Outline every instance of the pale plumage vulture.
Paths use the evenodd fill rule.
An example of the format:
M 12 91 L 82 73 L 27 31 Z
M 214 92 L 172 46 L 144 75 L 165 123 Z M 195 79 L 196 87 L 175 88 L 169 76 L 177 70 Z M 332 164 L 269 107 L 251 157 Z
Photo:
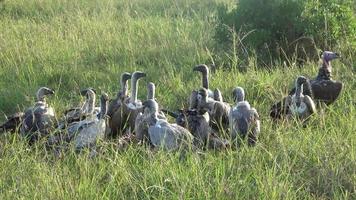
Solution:
M 31 144 L 44 137 L 49 135 L 53 131 L 57 125 L 57 121 L 55 113 L 53 108 L 48 105 L 46 101 L 46 96 L 55 94 L 52 89 L 45 87 L 41 87 L 36 94 L 36 101 L 33 107 L 28 108 L 25 112 L 20 128 L 20 132 L 22 136 L 29 139 L 30 144 Z
M 259 116 L 255 108 L 251 107 L 248 101 L 245 100 L 245 93 L 242 87 L 238 87 L 233 90 L 233 95 L 236 105 L 231 109 L 229 114 L 230 134 L 232 141 L 236 142 L 240 140 L 244 140 L 247 137 L 248 144 L 252 146 L 256 144 L 258 136 L 260 132 L 260 123 Z

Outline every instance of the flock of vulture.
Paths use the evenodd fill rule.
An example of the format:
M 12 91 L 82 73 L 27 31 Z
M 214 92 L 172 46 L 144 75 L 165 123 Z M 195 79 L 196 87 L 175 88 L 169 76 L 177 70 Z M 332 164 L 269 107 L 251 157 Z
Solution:
M 236 87 L 232 93 L 235 104 L 231 105 L 224 101 L 221 93 L 218 89 L 210 90 L 208 81 L 209 69 L 206 65 L 197 65 L 193 70 L 202 73 L 202 88 L 192 91 L 189 98 L 189 108 L 182 109 L 176 112 L 161 109 L 155 98 L 155 85 L 150 82 L 147 86 L 148 93 L 146 101 L 141 102 L 137 96 L 139 79 L 146 77 L 145 73 L 137 71 L 132 74 L 126 72 L 121 75 L 121 87 L 116 97 L 110 100 L 106 92 L 100 95 L 100 107 L 96 107 L 96 91 L 92 88 L 83 89 L 80 94 L 85 97 L 85 102 L 79 107 L 68 109 L 58 121 L 54 110 L 46 101 L 47 96 L 54 94 L 53 90 L 42 86 L 36 93 L 36 103 L 24 112 L 19 112 L 9 117 L 0 127 L 0 131 L 7 132 L 16 132 L 28 140 L 30 145 L 40 140 L 45 141 L 47 147 L 63 146 L 63 144 L 72 145 L 78 151 L 85 149 L 95 149 L 99 140 L 119 138 L 119 142 L 126 144 L 133 143 L 148 145 L 153 148 L 159 148 L 167 150 L 175 150 L 183 148 L 224 149 L 228 147 L 235 147 L 243 143 L 254 146 L 258 140 L 258 136 L 260 132 L 260 123 L 258 111 L 251 106 L 245 98 L 245 93 L 243 87 Z M 336 100 L 342 89 L 342 82 L 331 80 L 331 61 L 339 57 L 337 53 L 326 51 L 322 53 L 322 63 L 316 78 L 310 79 L 303 76 L 296 77 L 295 86 L 285 98 L 271 106 L 270 116 L 274 119 L 288 118 L 295 118 L 305 121 L 311 115 L 316 112 L 316 102 L 322 102 L 328 105 Z M 170 123 L 165 115 L 175 118 L 175 123 Z M 129 95 L 128 83 L 131 78 L 131 94 Z

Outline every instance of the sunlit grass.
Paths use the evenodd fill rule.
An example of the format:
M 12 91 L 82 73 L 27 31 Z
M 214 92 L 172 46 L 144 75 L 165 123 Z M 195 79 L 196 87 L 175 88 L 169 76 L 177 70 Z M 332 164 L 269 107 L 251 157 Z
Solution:
M 340 97 L 332 106 L 320 108 L 305 127 L 295 122 L 272 123 L 268 115 L 271 104 L 285 95 L 298 75 L 315 76 L 318 69 L 318 63 L 308 63 L 302 68 L 293 67 L 289 68 L 279 67 L 272 72 L 248 65 L 247 72 L 242 73 L 238 69 L 222 70 L 220 64 L 210 77 L 212 89 L 219 88 L 223 93 L 225 100 L 232 104 L 231 92 L 234 87 L 240 86 L 245 88 L 248 101 L 260 112 L 262 127 L 259 144 L 254 148 L 243 147 L 237 151 L 215 152 L 211 151 L 182 153 L 153 152 L 143 147 L 132 146 L 122 153 L 109 143 L 103 144 L 104 152 L 97 157 L 89 158 L 88 152 L 78 155 L 71 150 L 62 159 L 57 159 L 50 153 L 43 150 L 41 143 L 29 148 L 18 135 L 3 134 L 0 138 L 0 199 L 149 199 L 356 199 L 356 112 L 355 108 L 356 90 L 355 70 L 352 55 L 344 55 L 343 60 L 334 62 L 334 78 L 344 82 L 344 88 Z M 119 88 L 118 79 L 123 71 L 142 70 L 149 75 L 140 82 L 139 98 L 144 99 L 146 95 L 146 82 L 153 81 L 157 87 L 157 99 L 162 107 L 173 110 L 186 106 L 189 93 L 200 86 L 200 77 L 191 68 L 198 63 L 212 63 L 211 54 L 222 55 L 214 46 L 215 8 L 218 2 L 232 2 L 228 0 L 187 1 L 112 0 L 66 1 L 53 0 L 11 1 L 0 1 L 0 112 L 7 115 L 32 105 L 36 89 L 41 86 L 47 86 L 56 90 L 56 95 L 48 100 L 60 115 L 64 109 L 80 103 L 79 90 L 90 86 L 114 96 Z

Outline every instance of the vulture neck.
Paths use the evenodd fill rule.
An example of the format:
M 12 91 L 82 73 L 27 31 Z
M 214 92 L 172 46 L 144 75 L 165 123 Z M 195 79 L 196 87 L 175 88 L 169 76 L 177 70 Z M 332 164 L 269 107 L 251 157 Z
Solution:
M 121 91 L 124 96 L 127 96 L 128 94 L 128 80 L 121 80 Z
M 300 105 L 301 99 L 303 88 L 303 84 L 299 85 L 297 85 L 295 94 L 296 102 L 297 103 Z
M 131 80 L 131 88 L 132 86 L 131 94 L 130 103 L 134 103 L 137 102 L 137 98 L 138 86 L 138 82 L 137 78 L 133 77 Z
M 100 106 L 101 107 L 100 116 L 99 118 L 102 119 L 106 116 L 108 108 L 108 102 L 107 100 L 103 100 L 102 98 Z
M 208 74 L 208 72 L 202 72 L 202 84 L 203 88 L 208 89 L 209 89 Z
M 147 99 L 151 99 L 154 100 L 155 96 L 155 88 L 152 86 L 148 88 L 148 90 Z
M 87 102 L 88 101 L 87 107 L 88 105 L 87 109 L 87 113 L 90 114 L 94 112 L 95 106 L 95 97 L 94 95 L 90 95 L 88 98 Z
M 316 78 L 316 80 L 331 80 L 331 74 L 332 70 L 331 61 L 328 61 L 324 59 L 323 58 L 322 62 L 321 66 L 320 66 L 318 74 Z

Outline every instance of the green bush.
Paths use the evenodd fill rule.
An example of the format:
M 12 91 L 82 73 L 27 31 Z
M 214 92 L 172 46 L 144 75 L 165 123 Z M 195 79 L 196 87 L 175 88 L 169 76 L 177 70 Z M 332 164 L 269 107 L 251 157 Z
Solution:
M 355 48 L 356 25 L 352 0 L 325 0 L 321 1 L 309 0 L 239 0 L 235 8 L 231 10 L 225 5 L 220 7 L 218 11 L 219 24 L 216 31 L 216 37 L 218 44 L 225 48 L 230 48 L 234 44 L 233 48 L 235 53 L 242 55 L 253 52 L 257 54 L 259 60 L 267 64 L 271 63 L 274 59 L 290 59 L 295 56 L 300 59 L 304 59 L 318 54 L 318 49 L 334 49 L 343 40 L 349 40 L 348 45 Z M 236 48 L 237 45 L 242 48 Z

